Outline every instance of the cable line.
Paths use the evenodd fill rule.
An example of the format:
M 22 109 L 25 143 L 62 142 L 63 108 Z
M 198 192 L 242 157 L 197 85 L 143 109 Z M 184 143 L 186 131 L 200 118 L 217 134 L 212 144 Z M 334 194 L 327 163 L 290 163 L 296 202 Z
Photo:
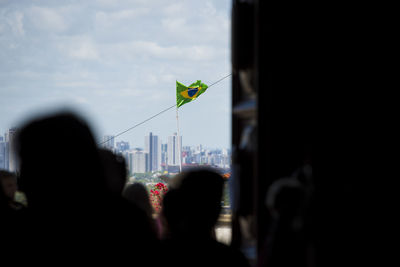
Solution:
M 223 80 L 232 75 L 232 74 L 233 73 L 229 74 L 226 76 L 215 82 L 208 86 L 208 88 L 209 88 L 214 85 L 218 83 Z
M 175 104 L 165 109 L 150 117 L 135 125 L 115 135 L 111 138 L 98 144 L 98 145 L 102 145 L 115 138 L 137 127 L 154 118 L 171 109 L 177 106 L 177 104 Z M 232 75 L 232 73 L 228 75 L 209 85 L 207 89 L 223 80 Z

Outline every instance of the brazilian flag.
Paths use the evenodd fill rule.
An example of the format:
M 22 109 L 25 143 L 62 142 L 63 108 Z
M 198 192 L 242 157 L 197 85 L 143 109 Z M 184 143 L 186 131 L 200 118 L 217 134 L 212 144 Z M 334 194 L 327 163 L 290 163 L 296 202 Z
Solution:
M 179 107 L 185 104 L 194 100 L 198 97 L 203 93 L 205 92 L 208 87 L 206 84 L 202 83 L 201 84 L 201 80 L 198 80 L 194 83 L 193 83 L 189 86 L 188 87 L 177 81 L 176 82 L 177 103 L 177 107 Z

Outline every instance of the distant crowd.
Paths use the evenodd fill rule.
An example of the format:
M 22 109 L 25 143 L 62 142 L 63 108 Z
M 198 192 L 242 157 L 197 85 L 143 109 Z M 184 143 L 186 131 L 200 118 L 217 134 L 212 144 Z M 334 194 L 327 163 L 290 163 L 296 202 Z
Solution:
M 0 170 L 0 239 L 5 246 L 1 260 L 18 264 L 62 265 L 67 264 L 93 264 L 146 266 L 250 266 L 250 262 L 239 249 L 216 241 L 215 228 L 221 209 L 221 201 L 225 181 L 221 175 L 209 169 L 202 168 L 180 173 L 170 180 L 167 191 L 162 200 L 159 211 L 155 211 L 151 204 L 148 191 L 144 185 L 137 183 L 126 185 L 126 164 L 124 158 L 108 150 L 98 148 L 90 129 L 85 121 L 73 113 L 61 112 L 32 120 L 20 127 L 15 139 L 15 149 L 18 154 L 19 170 L 17 174 Z M 311 166 L 306 164 L 292 177 L 280 178 L 269 187 L 265 204 L 271 216 L 266 240 L 258 240 L 261 246 L 257 266 L 315 266 L 312 262 L 314 257 L 309 237 L 310 222 L 307 220 L 313 188 L 311 180 L 312 174 Z
M 126 186 L 126 164 L 124 158 L 104 149 L 98 148 L 90 128 L 84 120 L 73 113 L 63 112 L 31 120 L 21 127 L 16 136 L 15 149 L 18 154 L 19 172 L 16 174 L 0 170 L 0 189 L 1 239 L 6 246 L 1 260 L 11 260 L 15 263 L 25 263 L 46 265 L 73 264 L 102 264 L 144 266 L 249 266 L 248 261 L 240 251 L 219 242 L 215 238 L 214 229 L 220 213 L 224 180 L 220 174 L 207 169 L 200 169 L 181 173 L 174 177 L 163 200 L 160 213 L 156 217 L 147 190 L 142 184 L 137 183 Z M 17 201 L 16 197 L 17 193 L 25 197 L 25 201 Z

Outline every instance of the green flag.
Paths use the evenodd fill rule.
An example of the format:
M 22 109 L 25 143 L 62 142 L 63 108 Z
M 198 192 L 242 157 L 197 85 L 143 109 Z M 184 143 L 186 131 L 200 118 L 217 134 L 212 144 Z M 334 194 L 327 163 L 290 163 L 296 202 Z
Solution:
M 189 86 L 188 87 L 177 81 L 176 82 L 177 105 L 177 107 L 179 107 L 185 104 L 194 100 L 203 93 L 205 92 L 208 87 L 206 84 L 202 83 L 201 84 L 201 80 L 198 80 L 194 83 L 193 83 Z

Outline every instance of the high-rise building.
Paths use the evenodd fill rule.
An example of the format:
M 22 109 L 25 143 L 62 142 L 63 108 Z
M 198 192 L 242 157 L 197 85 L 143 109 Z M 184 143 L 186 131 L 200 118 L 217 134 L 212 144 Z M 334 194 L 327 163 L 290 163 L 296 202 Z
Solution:
M 192 163 L 191 154 L 191 150 L 190 146 L 183 146 L 182 149 L 182 164 L 188 164 Z
M 168 145 L 166 144 L 162 144 L 161 147 L 161 164 L 163 165 L 167 165 L 167 157 L 168 151 L 167 149 Z
M 5 170 L 4 169 L 8 169 L 8 165 L 7 168 L 6 167 L 5 162 L 6 164 L 6 154 L 5 156 L 6 150 L 6 142 L 4 142 L 4 140 L 2 136 L 0 136 L 0 169 L 1 169 Z
M 103 137 L 102 146 L 107 149 L 113 150 L 114 148 L 114 136 L 112 135 L 104 135 Z
M 116 148 L 117 152 L 120 152 L 121 153 L 129 150 L 130 149 L 129 142 L 121 141 L 120 142 L 116 142 Z
M 131 175 L 133 174 L 133 151 L 130 151 L 126 152 L 126 159 L 128 170 L 128 174 Z
M 161 169 L 161 142 L 159 142 L 159 140 L 158 136 L 154 135 L 153 135 L 151 131 L 148 136 L 145 136 L 145 150 L 148 154 L 148 171 L 153 172 L 162 170 Z
M 4 168 L 5 170 L 9 170 L 9 142 L 4 142 L 5 146 L 4 147 Z
M 179 151 L 182 151 L 182 136 L 179 137 L 179 146 L 181 147 L 178 147 L 178 138 L 177 133 L 174 133 L 174 135 L 168 137 L 168 165 L 172 165 L 171 166 L 175 165 L 179 165 Z
M 8 165 L 8 170 L 12 172 L 16 171 L 18 167 L 17 159 L 16 155 L 15 146 L 15 140 L 17 128 L 11 128 L 6 132 L 5 137 L 5 142 L 9 144 L 6 144 L 6 150 L 8 150 L 4 153 L 9 155 L 6 155 L 6 165 Z
M 198 153 L 203 152 L 203 147 L 201 144 L 196 147 L 196 152 Z
M 129 172 L 130 174 L 139 173 L 144 173 L 148 171 L 148 153 L 145 152 L 141 150 L 135 149 L 137 150 L 129 151 L 128 154 L 129 161 L 128 159 Z

